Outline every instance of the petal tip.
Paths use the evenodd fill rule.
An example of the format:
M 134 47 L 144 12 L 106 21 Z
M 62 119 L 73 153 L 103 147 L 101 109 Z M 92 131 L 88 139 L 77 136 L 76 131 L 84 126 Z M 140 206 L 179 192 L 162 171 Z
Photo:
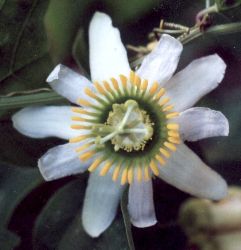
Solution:
M 164 42 L 164 41 L 170 44 L 170 45 L 173 44 L 171 45 L 175 44 L 175 48 L 181 52 L 183 48 L 183 46 L 181 42 L 172 36 L 167 34 L 163 34 L 161 37 L 160 42 Z
M 46 174 L 46 170 L 45 172 L 46 169 L 42 163 L 41 158 L 38 160 L 38 167 L 40 172 L 42 176 L 45 181 L 51 181 L 55 179 L 50 175 L 49 176 L 47 172 Z
M 52 71 L 47 78 L 46 81 L 47 82 L 49 83 L 55 80 L 58 80 L 59 78 L 59 74 L 61 70 L 64 66 L 62 64 L 58 64 Z
M 218 184 L 214 193 L 213 192 L 213 196 L 214 197 L 210 198 L 216 201 L 221 200 L 226 197 L 227 197 L 228 193 L 228 186 L 225 180 L 221 177 L 221 182 L 220 180 L 219 186 Z
M 88 220 L 87 222 L 85 215 L 84 217 L 84 213 L 82 213 L 82 224 L 84 229 L 87 234 L 94 238 L 96 238 L 100 236 L 102 232 L 103 232 L 106 230 L 95 226 L 94 224 L 88 223 Z
M 131 223 L 136 227 L 139 228 L 143 228 L 150 227 L 156 224 L 157 222 L 157 220 L 155 219 L 151 220 L 143 221 L 132 221 L 131 219 Z

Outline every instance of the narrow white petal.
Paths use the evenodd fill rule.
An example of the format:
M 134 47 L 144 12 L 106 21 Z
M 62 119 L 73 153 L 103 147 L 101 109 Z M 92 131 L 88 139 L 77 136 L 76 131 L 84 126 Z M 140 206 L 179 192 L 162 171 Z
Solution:
M 81 75 L 75 72 L 69 68 L 63 65 L 59 64 L 54 69 L 50 74 L 46 80 L 53 89 L 59 94 L 68 99 L 71 103 L 76 103 L 79 98 L 91 101 L 91 98 L 87 96 L 84 92 L 84 89 L 87 87 L 92 89 L 93 90 L 94 89 L 93 85 L 88 79 Z
M 229 133 L 229 124 L 227 119 L 221 112 L 209 109 L 210 108 L 194 107 L 196 108 L 191 108 L 181 113 L 177 120 L 180 125 L 180 132 L 183 140 L 194 141 L 210 137 L 221 136 L 227 136 Z
M 171 36 L 164 34 L 161 38 L 156 48 L 148 55 L 144 59 L 142 64 L 137 73 L 141 78 L 149 80 L 151 82 L 158 81 L 162 87 L 171 77 L 176 69 L 179 59 L 181 53 L 183 48 L 182 44 L 177 40 Z
M 75 151 L 75 149 L 81 144 L 77 144 L 73 143 L 73 144 L 68 143 L 66 144 L 57 146 L 49 150 L 39 159 L 38 164 L 39 169 L 43 177 L 46 181 L 49 181 L 76 174 L 84 172 L 90 165 L 92 163 L 93 159 L 91 159 L 85 162 L 83 162 L 79 159 L 78 155 Z
M 160 166 L 160 178 L 181 190 L 202 198 L 206 198 L 210 199 L 217 200 L 224 198 L 227 194 L 227 185 L 224 179 L 214 171 L 201 161 L 201 159 L 186 146 L 182 144 L 177 147 L 177 151 L 173 153 L 170 159 L 168 159 L 166 166 Z
M 130 216 L 130 220 L 133 225 L 141 228 L 148 227 L 153 225 L 157 222 L 156 218 L 154 205 L 153 200 L 153 194 L 152 181 L 142 182 L 138 182 L 137 180 L 133 180 L 135 181 L 130 185 L 129 189 L 128 204 L 128 209 Z
M 98 237 L 101 233 L 107 229 L 114 219 L 119 202 L 123 190 L 123 186 L 120 186 L 120 184 L 112 181 L 112 174 L 111 172 L 104 176 L 99 176 L 99 171 L 97 170 L 90 174 L 90 175 L 86 192 L 85 196 L 83 209 L 82 214 L 83 227 L 88 234 L 93 237 Z
M 73 116 L 70 106 L 36 106 L 34 107 L 28 107 L 21 110 L 14 114 L 12 118 L 13 126 L 21 133 L 27 136 L 35 138 L 58 137 L 64 139 L 68 139 L 75 136 L 79 135 L 80 133 L 79 131 L 75 130 L 70 127 L 73 122 L 71 120 L 71 116 Z
M 120 74 L 129 75 L 130 69 L 129 65 L 126 51 L 122 43 L 120 36 L 119 29 L 112 27 L 112 22 L 110 17 L 104 13 L 96 12 L 91 21 L 89 29 L 89 36 L 90 58 L 90 63 L 91 77 L 93 81 L 99 81 L 108 80 L 112 77 L 118 77 Z
M 181 111 L 186 109 L 192 106 L 202 97 L 217 87 L 222 80 L 224 76 L 226 65 L 222 59 L 217 55 L 215 54 L 195 60 L 191 63 L 185 68 L 170 79 L 166 85 L 167 94 L 173 102 L 177 111 Z

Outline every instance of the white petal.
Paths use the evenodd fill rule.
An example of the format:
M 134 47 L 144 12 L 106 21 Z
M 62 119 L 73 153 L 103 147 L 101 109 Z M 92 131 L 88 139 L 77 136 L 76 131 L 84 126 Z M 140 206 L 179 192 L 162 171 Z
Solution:
M 89 101 L 93 100 L 84 93 L 84 89 L 87 87 L 91 89 L 92 90 L 94 90 L 93 84 L 86 78 L 83 76 L 75 72 L 69 68 L 63 65 L 59 64 L 54 69 L 50 74 L 46 80 L 53 89 L 59 94 L 68 99 L 71 103 L 76 103 L 79 98 Z
M 46 181 L 49 181 L 76 174 L 84 172 L 91 164 L 93 160 L 94 159 L 91 159 L 85 162 L 83 162 L 79 159 L 78 155 L 75 151 L 75 149 L 81 144 L 69 143 L 66 144 L 54 147 L 49 150 L 39 159 L 38 164 L 39 169 L 43 177 Z
M 133 180 L 135 181 L 130 185 L 129 189 L 128 204 L 128 209 L 130 216 L 130 220 L 133 225 L 141 228 L 148 227 L 153 225 L 157 222 L 156 218 L 154 205 L 153 200 L 153 194 L 152 181 L 142 182 L 138 182 L 137 180 Z
M 99 171 L 97 170 L 90 174 L 90 175 L 86 192 L 82 214 L 83 227 L 90 236 L 94 237 L 98 237 L 102 232 L 106 230 L 114 219 L 119 202 L 122 192 L 124 187 L 117 183 L 112 181 L 112 176 L 111 172 L 104 176 L 99 176 Z
M 191 108 L 181 113 L 177 120 L 180 125 L 180 132 L 183 139 L 190 141 L 194 141 L 210 137 L 221 136 L 227 136 L 229 133 L 229 124 L 227 119 L 221 112 L 209 109 L 210 108 L 194 107 L 196 108 Z
M 171 99 L 177 111 L 181 111 L 186 109 L 192 106 L 202 97 L 217 87 L 222 80 L 224 76 L 226 65 L 222 59 L 217 55 L 215 54 L 195 60 L 191 63 L 185 68 L 181 71 L 172 77 L 165 86 L 167 91 L 167 94 Z
M 160 166 L 160 178 L 172 185 L 183 191 L 187 192 L 195 196 L 216 200 L 224 198 L 227 194 L 227 185 L 224 179 L 205 164 L 201 161 L 199 157 L 183 144 L 182 144 L 177 147 L 177 151 L 173 153 L 170 159 L 168 159 L 166 166 Z
M 181 53 L 183 48 L 182 44 L 177 40 L 171 36 L 164 34 L 161 38 L 156 48 L 148 55 L 144 59 L 142 64 L 137 73 L 141 78 L 149 80 L 151 82 L 158 81 L 162 87 L 171 77 L 176 69 L 179 59 Z
M 121 41 L 120 34 L 118 29 L 112 26 L 112 22 L 110 17 L 104 13 L 96 12 L 91 21 L 89 29 L 89 36 L 90 58 L 90 65 L 91 77 L 93 81 L 101 81 L 110 79 L 112 77 L 117 77 L 122 74 L 129 76 L 130 69 L 129 65 L 126 51 Z
M 27 136 L 35 138 L 57 137 L 64 139 L 68 139 L 75 136 L 79 135 L 80 133 L 79 131 L 75 130 L 70 127 L 73 122 L 71 120 L 71 116 L 73 116 L 70 106 L 36 106 L 34 107 L 28 107 L 21 110 L 14 114 L 12 118 L 13 126 L 21 133 Z

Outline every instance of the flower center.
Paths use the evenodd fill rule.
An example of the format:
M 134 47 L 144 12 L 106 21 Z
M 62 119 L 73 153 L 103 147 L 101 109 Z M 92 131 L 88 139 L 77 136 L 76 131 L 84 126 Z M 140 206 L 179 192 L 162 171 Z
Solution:
M 98 168 L 100 169 L 100 175 L 104 175 L 111 170 L 114 182 L 120 177 L 121 184 L 125 184 L 127 181 L 131 184 L 135 177 L 138 181 L 150 179 L 151 175 L 158 175 L 160 165 L 164 165 L 167 159 L 171 156 L 171 152 L 176 150 L 175 144 L 180 144 L 180 139 L 178 131 L 179 125 L 170 121 L 180 114 L 173 111 L 173 105 L 169 104 L 169 98 L 165 97 L 165 88 L 160 88 L 157 82 L 149 84 L 147 80 L 141 80 L 132 70 L 128 78 L 120 74 L 120 80 L 111 77 L 110 82 L 104 81 L 103 83 L 95 82 L 93 90 L 88 88 L 85 89 L 85 94 L 92 98 L 90 102 L 82 99 L 77 102 L 84 108 L 73 107 L 72 109 L 76 116 L 72 117 L 72 121 L 78 122 L 70 127 L 80 130 L 80 136 L 70 139 L 70 143 L 79 143 L 80 145 L 76 150 L 80 155 L 80 160 L 85 161 L 91 158 L 95 158 L 89 168 L 89 171 L 93 171 Z

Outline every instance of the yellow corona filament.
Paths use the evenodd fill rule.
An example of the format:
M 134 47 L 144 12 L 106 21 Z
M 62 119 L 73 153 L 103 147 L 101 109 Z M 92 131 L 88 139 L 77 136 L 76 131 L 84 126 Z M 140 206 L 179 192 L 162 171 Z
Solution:
M 95 87 L 100 94 L 105 95 L 107 94 L 103 87 L 99 84 L 101 83 L 99 83 L 96 81 L 95 80 L 94 85 Z
M 179 130 L 179 124 L 174 123 L 170 123 L 168 124 L 167 125 L 167 129 L 174 130 Z
M 111 81 L 113 86 L 115 90 L 119 91 L 119 89 L 120 91 L 118 82 L 115 78 L 111 78 Z
M 149 168 L 150 167 L 146 166 L 144 168 L 144 179 L 145 181 L 149 181 L 150 179 Z
M 99 166 L 102 161 L 102 159 L 98 158 L 100 159 L 96 159 L 91 165 L 88 169 L 91 173 L 92 172 Z
M 83 99 L 78 99 L 78 101 L 77 101 L 79 105 L 84 106 L 89 106 L 93 105 L 89 102 Z
M 153 95 L 155 94 L 159 86 L 160 85 L 156 82 L 154 82 L 149 91 L 150 94 Z
M 127 180 L 128 172 L 128 168 L 127 167 L 125 168 L 124 169 L 122 173 L 121 180 L 121 185 L 122 185 L 126 184 Z
M 119 174 L 121 165 L 117 165 L 119 166 L 115 167 L 112 177 L 112 180 L 115 181 L 118 179 Z
M 166 104 L 170 101 L 170 98 L 166 97 L 162 99 L 161 100 L 159 103 L 160 106 L 164 106 Z
M 135 76 L 135 72 L 134 71 L 130 71 L 130 73 L 129 78 L 131 83 L 134 84 Z
M 86 118 L 79 117 L 75 116 L 71 117 L 71 120 L 74 121 L 86 121 Z
M 91 115 L 91 113 L 84 109 L 82 109 L 77 107 L 73 107 L 71 108 L 72 112 L 73 112 L 81 114 Z
M 159 151 L 161 152 L 162 156 L 163 155 L 167 158 L 169 158 L 171 154 L 165 149 L 161 148 L 160 149 Z
M 150 167 L 154 175 L 158 176 L 159 174 L 159 170 L 157 164 L 152 160 L 150 163 Z
M 164 142 L 164 146 L 168 148 L 169 149 L 174 152 L 175 150 L 176 152 L 176 146 L 172 143 L 168 142 Z
M 100 176 L 105 176 L 108 172 L 112 165 L 112 162 L 107 162 L 102 168 L 100 172 Z
M 157 94 L 156 93 L 155 100 L 159 101 L 158 100 L 165 94 L 165 89 L 163 88 L 161 88 Z
M 99 98 L 90 90 L 90 89 L 86 87 L 84 90 L 85 94 L 92 98 L 97 99 Z
M 178 116 L 179 116 L 179 112 L 173 112 L 166 115 L 167 120 L 168 119 L 174 118 Z
M 79 157 L 81 159 L 79 160 L 85 161 L 92 157 L 96 152 L 94 151 L 89 151 L 83 154 Z
M 176 138 L 180 138 L 180 136 L 178 132 L 176 131 L 169 130 L 168 132 L 168 136 L 175 137 Z
M 87 126 L 74 124 L 75 125 L 71 125 L 72 130 L 73 129 L 78 129 L 76 130 L 83 129 L 91 129 L 91 126 Z
M 81 152 L 88 148 L 92 145 L 94 144 L 92 143 L 87 143 L 81 146 L 74 150 L 78 153 Z
M 89 134 L 87 135 L 82 135 L 77 137 L 71 138 L 69 140 L 70 143 L 73 143 L 80 142 L 92 136 Z
M 138 182 L 141 182 L 142 180 L 142 169 L 143 168 L 139 167 L 137 169 L 137 178 Z
M 141 90 L 145 91 L 147 89 L 148 85 L 148 80 L 143 80 L 141 84 Z
M 155 157 L 158 162 L 162 165 L 165 165 L 166 162 L 165 161 L 163 158 L 162 156 L 161 158 L 161 156 L 157 154 Z
M 125 89 L 127 88 L 127 81 L 128 79 L 123 75 L 119 75 L 120 79 L 122 84 Z
M 113 91 L 110 86 L 110 85 L 107 81 L 103 81 L 104 85 L 105 88 L 108 92 L 113 93 Z
M 163 111 L 166 112 L 167 111 L 171 111 L 174 107 L 174 105 L 170 105 L 163 107 Z
M 141 78 L 137 75 L 135 75 L 134 82 L 135 85 L 139 88 L 141 84 Z
M 132 184 L 133 180 L 133 168 L 131 165 L 128 170 L 128 183 L 131 184 Z
M 168 137 L 168 141 L 175 144 L 180 144 L 180 139 L 175 137 Z

